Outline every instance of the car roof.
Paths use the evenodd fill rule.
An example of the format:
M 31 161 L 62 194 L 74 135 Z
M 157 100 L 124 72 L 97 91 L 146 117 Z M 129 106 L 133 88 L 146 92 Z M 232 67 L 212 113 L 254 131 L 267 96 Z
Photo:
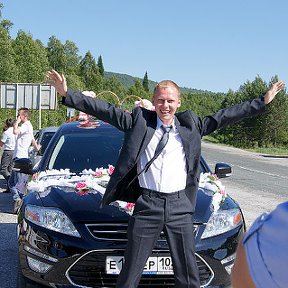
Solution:
M 99 131 L 100 130 L 114 129 L 119 130 L 110 124 L 102 121 L 101 120 L 97 120 L 95 121 L 90 121 L 88 125 L 92 125 L 90 126 L 85 126 L 86 121 L 80 121 L 66 122 L 62 124 L 59 128 L 59 134 L 61 130 L 61 134 L 66 134 L 66 132 L 71 133 L 75 132 L 78 133 L 87 133 L 87 130 L 92 130 L 91 132 L 93 133 L 92 131 L 95 130 Z
M 50 126 L 48 127 L 44 127 L 39 130 L 42 132 L 56 132 L 57 131 L 59 127 L 54 126 Z

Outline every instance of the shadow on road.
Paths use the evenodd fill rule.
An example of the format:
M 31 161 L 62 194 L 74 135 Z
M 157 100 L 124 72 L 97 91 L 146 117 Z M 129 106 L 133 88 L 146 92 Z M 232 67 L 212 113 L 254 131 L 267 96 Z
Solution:
M 269 158 L 288 158 L 288 155 L 269 155 L 261 154 L 262 157 Z

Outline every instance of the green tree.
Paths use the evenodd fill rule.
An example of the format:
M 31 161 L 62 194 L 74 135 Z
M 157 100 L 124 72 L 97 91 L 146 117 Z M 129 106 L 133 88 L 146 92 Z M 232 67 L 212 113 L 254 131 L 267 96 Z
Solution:
M 81 56 L 79 56 L 79 49 L 74 42 L 70 41 L 67 40 L 64 45 L 64 61 L 65 65 L 63 68 L 63 73 L 65 73 L 69 85 L 72 89 L 83 90 L 85 89 L 85 85 L 80 75 L 80 66 Z
M 6 30 L 8 34 L 9 32 L 10 34 L 10 31 L 13 25 L 13 23 L 9 20 L 4 19 L 3 21 L 2 19 L 0 26 Z
M 18 71 L 17 66 L 15 62 L 15 55 L 14 51 L 12 47 L 12 41 L 9 35 L 5 29 L 1 27 L 0 28 L 0 82 L 17 82 L 18 80 Z
M 42 82 L 45 78 L 49 66 L 48 63 L 47 52 L 40 40 L 33 41 L 32 35 L 20 30 L 18 33 L 16 38 L 13 42 L 13 49 L 15 53 L 15 62 L 18 68 L 19 72 L 19 81 L 23 82 L 32 83 Z
M 130 95 L 134 95 L 144 99 L 145 98 L 149 100 L 151 99 L 151 95 L 147 92 L 145 91 L 143 86 L 140 80 L 135 80 L 134 85 L 133 85 L 128 89 L 127 94 Z
M 262 146 L 263 141 L 266 137 L 263 125 L 263 121 L 265 117 L 265 113 L 256 117 L 247 118 L 243 120 L 239 123 L 241 126 L 241 130 L 237 134 L 239 139 L 241 136 L 241 147 L 247 147 Z M 263 96 L 268 89 L 267 83 L 261 79 L 258 75 L 252 82 L 248 81 L 241 86 L 239 90 L 242 96 L 242 101 L 249 100 L 253 99 L 257 97 Z
M 246 118 L 234 125 L 221 130 L 216 134 L 218 139 L 234 146 L 247 148 L 252 147 L 267 147 L 279 145 L 287 145 L 288 139 L 288 129 L 287 125 L 288 117 L 288 101 L 284 91 L 281 91 L 276 97 L 267 107 L 267 113 L 261 114 L 256 117 Z M 226 96 L 222 104 L 224 108 L 228 107 L 246 100 L 253 99 L 264 95 L 269 87 L 258 75 L 253 82 L 248 81 L 241 86 L 237 92 L 229 91 Z M 277 81 L 276 75 L 271 81 L 271 83 Z
M 64 45 L 64 61 L 63 61 L 65 64 L 63 72 L 67 75 L 72 73 L 77 74 L 79 73 L 79 64 L 81 60 L 81 58 L 78 53 L 79 53 L 79 49 L 74 42 L 67 40 Z
M 50 67 L 66 75 L 67 80 L 69 87 L 79 90 L 85 90 L 85 85 L 80 75 L 80 64 L 81 56 L 79 56 L 79 50 L 75 43 L 71 41 L 67 40 L 64 45 L 55 36 L 51 36 L 48 41 L 47 50 L 49 62 Z
M 114 76 L 112 77 L 104 80 L 104 90 L 109 91 L 110 91 L 116 94 L 120 101 L 121 100 L 125 98 L 126 93 L 125 89 L 119 80 Z M 112 103 L 116 104 L 115 100 L 116 101 L 115 97 L 112 97 L 111 100 L 106 100 Z
M 149 83 L 147 71 L 146 72 L 144 76 L 142 84 L 145 91 L 148 92 L 149 92 Z
M 88 51 L 80 62 L 80 74 L 87 90 L 91 90 L 95 92 L 96 93 L 103 90 L 104 83 L 104 79 L 103 78 L 100 74 L 98 70 L 97 63 L 96 65 L 95 59 L 92 55 L 90 51 Z
M 286 145 L 288 144 L 288 98 L 284 91 L 280 91 L 277 95 L 273 101 L 267 106 L 268 113 L 264 114 L 262 118 L 262 138 L 261 146 L 274 146 L 274 147 Z M 274 76 L 270 81 L 270 85 L 278 81 L 278 77 Z
M 103 63 L 101 54 L 98 58 L 97 64 L 99 71 L 99 72 L 102 77 L 104 77 L 104 72 L 105 72 Z
M 61 41 L 56 38 L 54 35 L 49 38 L 47 46 L 47 53 L 49 62 L 49 66 L 59 72 L 65 73 L 66 69 L 66 65 L 65 48 Z
M 13 24 L 13 23 L 8 20 L 6 20 L 2 19 L 2 10 L 4 7 L 3 3 L 0 3 L 0 21 L 1 19 L 0 26 L 0 82 L 13 82 L 18 80 L 18 71 L 17 67 L 15 63 L 15 54 L 12 47 L 12 42 L 11 38 L 9 34 L 9 31 Z

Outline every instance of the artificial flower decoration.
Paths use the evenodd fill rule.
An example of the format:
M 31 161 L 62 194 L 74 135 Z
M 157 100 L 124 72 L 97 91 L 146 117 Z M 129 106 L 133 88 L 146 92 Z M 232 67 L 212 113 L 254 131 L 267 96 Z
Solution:
M 224 201 L 227 196 L 226 192 L 225 191 L 225 187 L 221 182 L 217 176 L 217 175 L 209 173 L 202 173 L 200 174 L 199 187 L 203 188 L 212 192 L 213 194 L 212 202 L 211 204 L 213 208 L 214 212 L 216 212 L 219 210 L 220 206 Z
M 86 190 L 90 189 L 89 188 L 85 182 L 78 182 L 75 186 L 76 190 L 81 191 Z
M 103 175 L 103 174 L 102 170 L 96 170 L 95 172 L 95 176 L 98 178 L 102 177 Z
M 115 167 L 112 165 L 108 165 L 108 170 L 107 171 L 109 175 L 112 175 L 114 171 Z
M 77 190 L 77 194 L 81 195 L 79 196 L 87 195 L 89 192 L 88 193 L 89 189 L 89 188 L 85 182 L 78 182 L 77 184 L 76 182 L 75 189 Z
M 49 186 L 50 187 L 54 186 L 59 187 L 68 187 L 75 189 L 65 191 L 68 193 L 74 191 L 80 196 L 91 194 L 95 194 L 99 193 L 103 196 L 105 192 L 105 186 L 108 182 L 110 177 L 114 171 L 114 165 L 108 165 L 108 168 L 96 168 L 94 172 L 92 169 L 86 169 L 81 172 L 80 175 L 76 175 L 68 169 L 53 170 L 49 170 L 35 174 L 31 181 L 27 184 L 27 190 L 30 192 L 38 192 L 40 197 L 46 197 L 50 192 Z M 127 214 L 132 215 L 134 208 L 135 204 L 122 201 L 116 201 L 110 204 L 115 206 L 119 209 L 126 212 Z
M 80 196 L 83 196 L 91 193 L 94 194 L 99 193 L 103 196 L 105 192 L 105 188 L 114 170 L 114 165 L 108 165 L 108 168 L 99 167 L 94 170 L 90 169 L 86 169 L 81 172 L 80 175 L 76 175 L 68 169 L 53 170 L 49 170 L 35 174 L 30 182 L 28 182 L 27 187 L 28 192 L 39 192 L 40 197 L 45 197 L 48 193 L 49 187 L 53 186 L 62 187 L 69 187 Z M 204 193 L 211 195 L 212 199 L 211 205 L 214 212 L 216 213 L 227 196 L 224 187 L 216 175 L 209 173 L 200 174 L 199 188 L 203 188 Z M 132 216 L 135 204 L 122 201 L 116 201 L 111 204 L 130 215 Z M 67 194 L 69 192 L 72 190 L 67 190 Z
M 129 211 L 133 211 L 134 209 L 135 203 L 132 203 L 128 202 L 126 206 L 126 209 Z

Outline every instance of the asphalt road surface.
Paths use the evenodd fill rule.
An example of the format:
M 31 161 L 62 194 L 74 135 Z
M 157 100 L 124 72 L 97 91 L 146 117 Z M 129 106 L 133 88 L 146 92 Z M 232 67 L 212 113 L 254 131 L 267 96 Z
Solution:
M 10 193 L 1 193 L 6 189 L 5 182 L 2 177 L 0 180 L 0 230 L 0 287 L 3 288 L 16 288 L 16 283 L 18 263 L 17 241 L 16 232 L 17 226 L 16 224 L 17 220 L 17 216 L 14 214 L 12 214 L 13 208 L 13 202 L 12 197 Z
M 270 211 L 278 204 L 287 200 L 288 192 L 287 184 L 288 182 L 288 157 L 271 157 L 224 146 L 207 143 L 202 143 L 202 153 L 213 170 L 216 162 L 225 162 L 231 164 L 233 168 L 233 176 L 223 179 L 223 183 L 226 187 L 226 191 L 239 203 L 243 210 L 247 225 L 250 226 L 253 221 L 263 212 Z M 6 189 L 4 179 L 0 177 L 0 255 L 1 259 L 0 264 L 0 288 L 16 288 L 17 268 L 18 257 L 16 232 L 17 230 L 17 216 L 12 213 L 13 209 L 13 203 L 11 194 L 1 193 Z
M 222 182 L 225 186 L 227 193 L 235 199 L 240 205 L 243 211 L 247 225 L 250 226 L 255 219 L 264 212 L 268 212 L 274 209 L 281 202 L 287 201 L 288 197 L 288 156 L 272 157 L 268 155 L 264 155 L 226 146 L 221 146 L 204 142 L 202 145 L 202 155 L 205 157 L 213 172 L 216 162 L 225 162 L 231 164 L 233 173 L 231 177 L 223 179 Z

